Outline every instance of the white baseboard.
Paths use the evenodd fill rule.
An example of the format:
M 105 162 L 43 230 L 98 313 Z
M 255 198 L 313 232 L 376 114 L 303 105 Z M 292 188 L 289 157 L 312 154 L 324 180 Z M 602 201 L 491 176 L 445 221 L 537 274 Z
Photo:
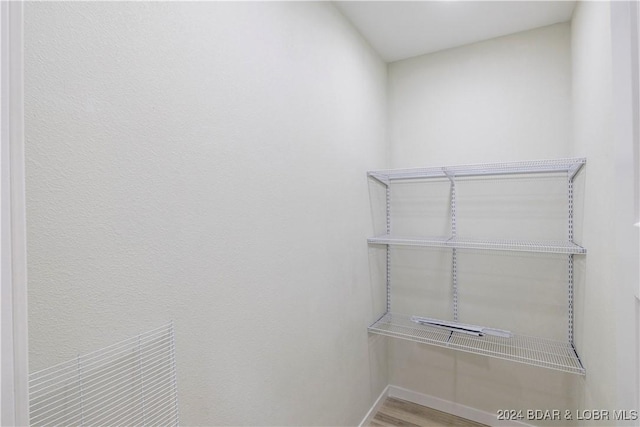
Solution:
M 389 390 L 390 386 L 388 384 L 376 400 L 361 422 L 360 421 L 359 427 L 364 427 L 369 425 L 371 421 L 382 405 L 389 394 Z
M 386 396 L 400 399 L 438 410 L 447 413 L 463 418 L 491 426 L 499 427 L 506 426 L 515 426 L 532 427 L 532 425 L 517 421 L 502 421 L 498 420 L 496 414 L 487 412 L 432 396 L 424 394 L 396 386 L 390 385 L 385 390 L 388 394 Z M 374 411 L 371 416 L 376 415 Z

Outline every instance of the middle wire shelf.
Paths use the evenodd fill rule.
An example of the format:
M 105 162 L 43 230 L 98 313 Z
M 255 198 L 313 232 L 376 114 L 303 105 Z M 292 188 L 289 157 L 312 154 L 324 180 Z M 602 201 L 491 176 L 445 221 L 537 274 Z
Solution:
M 541 241 L 519 240 L 493 240 L 440 237 L 411 237 L 384 235 L 369 238 L 367 243 L 375 244 L 432 247 L 469 249 L 514 251 L 571 254 L 586 254 L 586 249 L 570 241 Z

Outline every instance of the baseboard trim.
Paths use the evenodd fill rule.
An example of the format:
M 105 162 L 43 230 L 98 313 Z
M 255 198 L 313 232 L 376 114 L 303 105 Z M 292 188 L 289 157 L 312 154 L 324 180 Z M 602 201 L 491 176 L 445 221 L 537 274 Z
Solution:
M 510 426 L 533 427 L 529 424 L 517 421 L 502 421 L 498 420 L 495 413 L 491 413 L 432 396 L 424 394 L 397 386 L 389 385 L 385 390 L 387 394 L 385 396 L 397 398 L 428 407 L 447 413 L 467 419 L 484 424 L 497 427 Z M 377 410 L 373 411 L 373 406 L 370 413 L 372 418 Z M 381 403 L 375 402 L 380 405 L 384 400 L 383 398 Z M 364 421 L 370 421 L 366 417 Z
M 390 385 L 387 385 L 376 400 L 361 422 L 360 421 L 359 427 L 364 427 L 370 425 L 371 421 L 382 405 L 389 394 Z

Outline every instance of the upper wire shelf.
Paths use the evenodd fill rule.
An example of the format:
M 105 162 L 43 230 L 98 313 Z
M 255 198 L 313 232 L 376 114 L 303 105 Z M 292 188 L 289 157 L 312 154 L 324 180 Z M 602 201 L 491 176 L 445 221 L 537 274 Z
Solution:
M 562 159 L 528 161 L 467 165 L 403 169 L 377 170 L 367 172 L 368 176 L 374 178 L 388 186 L 391 181 L 402 180 L 445 178 L 484 176 L 512 175 L 525 174 L 556 173 L 567 173 L 571 179 L 586 162 L 586 158 L 568 158 Z
M 433 247 L 488 250 L 495 250 L 548 253 L 571 254 L 586 254 L 586 249 L 572 242 L 566 241 L 538 241 L 516 240 L 485 240 L 475 239 L 436 237 L 422 237 L 420 238 L 384 235 L 373 237 L 368 239 L 368 243 L 373 244 L 380 244 L 410 246 Z

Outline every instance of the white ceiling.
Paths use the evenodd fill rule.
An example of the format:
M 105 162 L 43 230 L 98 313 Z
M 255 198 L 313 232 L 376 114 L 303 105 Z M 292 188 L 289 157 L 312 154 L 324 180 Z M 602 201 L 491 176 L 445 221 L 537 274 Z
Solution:
M 336 5 L 377 51 L 385 61 L 390 62 L 531 29 L 567 21 L 571 19 L 575 1 L 446 1 L 336 1 Z

